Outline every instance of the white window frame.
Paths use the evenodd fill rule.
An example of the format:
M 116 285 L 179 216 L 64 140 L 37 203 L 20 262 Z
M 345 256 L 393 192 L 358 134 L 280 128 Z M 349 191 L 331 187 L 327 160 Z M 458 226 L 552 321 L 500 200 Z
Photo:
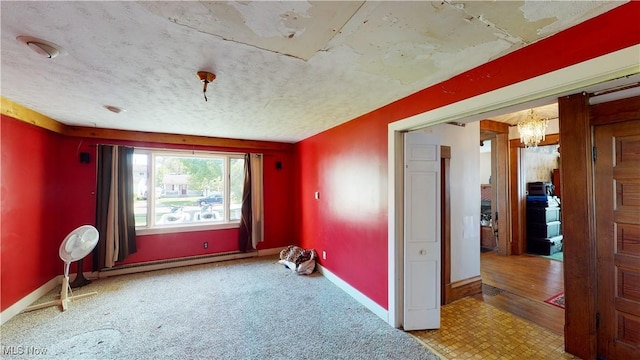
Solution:
M 145 226 L 136 226 L 136 235 L 145 235 L 175 233 L 239 228 L 240 220 L 230 220 L 231 209 L 230 199 L 231 188 L 230 179 L 231 159 L 238 159 L 244 160 L 244 153 L 222 152 L 212 152 L 185 150 L 176 150 L 145 148 L 135 148 L 134 155 L 144 154 L 148 155 L 147 162 L 147 220 Z M 156 198 L 155 193 L 156 189 L 155 185 L 151 186 L 150 184 L 155 184 L 156 167 L 154 159 L 158 156 L 193 157 L 212 158 L 223 159 L 223 174 L 224 186 L 223 195 L 224 219 L 220 221 L 203 223 L 192 222 L 188 223 L 170 224 L 153 224 L 153 220 L 155 216 L 155 210 Z

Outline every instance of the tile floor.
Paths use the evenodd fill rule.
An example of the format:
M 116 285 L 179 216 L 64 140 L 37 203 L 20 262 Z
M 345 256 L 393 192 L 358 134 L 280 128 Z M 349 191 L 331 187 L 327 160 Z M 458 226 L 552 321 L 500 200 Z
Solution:
M 454 302 L 441 308 L 441 329 L 416 331 L 409 332 L 421 341 L 442 358 L 451 360 L 456 359 L 579 359 L 565 352 L 563 336 L 556 334 L 530 322 L 471 297 L 467 297 Z

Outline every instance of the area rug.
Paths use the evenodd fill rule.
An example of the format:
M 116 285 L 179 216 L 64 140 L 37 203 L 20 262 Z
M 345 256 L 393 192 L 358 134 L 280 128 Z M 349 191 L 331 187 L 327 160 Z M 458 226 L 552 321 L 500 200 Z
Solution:
M 550 304 L 564 309 L 565 307 L 565 301 L 564 292 L 561 292 L 557 294 L 546 300 L 545 301 L 545 302 Z

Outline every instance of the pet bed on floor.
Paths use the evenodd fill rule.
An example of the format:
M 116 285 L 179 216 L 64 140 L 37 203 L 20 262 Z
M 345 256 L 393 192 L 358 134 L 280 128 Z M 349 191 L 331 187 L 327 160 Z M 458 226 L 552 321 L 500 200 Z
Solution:
M 300 275 L 307 275 L 312 273 L 315 269 L 317 254 L 314 248 L 307 250 L 294 245 L 291 245 L 281 250 L 279 263 L 284 264 L 288 268 Z

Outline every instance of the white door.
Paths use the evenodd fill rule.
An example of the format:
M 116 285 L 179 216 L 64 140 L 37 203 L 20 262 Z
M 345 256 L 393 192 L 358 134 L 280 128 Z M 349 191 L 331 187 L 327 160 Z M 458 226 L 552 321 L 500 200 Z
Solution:
M 404 249 L 404 299 L 403 330 L 434 329 L 440 327 L 441 242 L 440 241 L 440 151 L 439 138 L 434 135 L 418 131 L 405 134 L 404 145 Z

